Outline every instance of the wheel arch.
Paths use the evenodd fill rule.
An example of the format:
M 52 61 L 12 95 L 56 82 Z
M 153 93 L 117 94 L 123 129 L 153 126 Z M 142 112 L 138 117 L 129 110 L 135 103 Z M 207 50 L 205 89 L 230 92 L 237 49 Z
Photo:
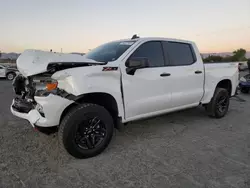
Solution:
M 216 86 L 214 92 L 216 89 L 217 88 L 223 88 L 227 90 L 230 97 L 232 93 L 232 81 L 229 79 L 224 79 L 219 82 L 218 83 Z
M 74 100 L 75 102 L 66 107 L 62 113 L 60 119 L 60 123 L 65 115 L 73 108 L 77 105 L 80 104 L 87 103 L 91 103 L 99 105 L 104 107 L 110 113 L 113 118 L 114 122 L 115 125 L 116 123 L 117 118 L 119 118 L 119 108 L 116 100 L 115 97 L 108 93 L 100 92 L 94 92 L 92 93 L 88 93 L 77 96 Z
M 229 92 L 229 96 L 232 96 L 234 91 L 233 90 L 235 86 L 234 87 L 233 83 L 231 79 L 226 77 L 227 78 L 223 78 L 218 81 L 212 80 L 214 81 L 212 81 L 207 84 L 206 84 L 205 88 L 205 92 L 201 102 L 203 104 L 208 104 L 211 100 L 214 95 L 214 94 L 216 90 L 216 88 L 223 88 L 225 89 Z
M 14 71 L 7 71 L 6 74 L 6 76 L 11 73 L 15 75 L 16 75 L 16 72 Z

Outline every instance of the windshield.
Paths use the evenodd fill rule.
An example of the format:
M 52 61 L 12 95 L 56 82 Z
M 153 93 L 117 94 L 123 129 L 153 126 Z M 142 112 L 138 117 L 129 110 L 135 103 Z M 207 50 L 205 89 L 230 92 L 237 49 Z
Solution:
M 109 62 L 117 60 L 127 49 L 135 43 L 135 41 L 133 41 L 129 40 L 131 41 L 126 41 L 112 42 L 104 44 L 94 49 L 88 53 L 87 53 L 85 57 L 89 59 L 90 59 L 101 62 Z

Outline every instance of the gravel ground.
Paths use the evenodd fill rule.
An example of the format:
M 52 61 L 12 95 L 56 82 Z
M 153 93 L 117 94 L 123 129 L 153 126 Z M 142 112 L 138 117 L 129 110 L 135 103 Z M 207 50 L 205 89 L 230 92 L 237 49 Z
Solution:
M 11 115 L 9 108 L 13 95 L 11 83 L 2 79 L 0 83 L 0 160 L 0 188 L 13 187 L 48 187 L 59 188 L 67 187 L 98 188 L 147 187 L 183 187 L 187 188 L 204 187 L 232 188 L 239 187 L 250 187 L 250 103 L 250 94 L 240 95 L 241 100 L 237 98 L 232 98 L 229 113 L 223 119 L 213 119 L 208 117 L 203 108 L 191 109 L 129 124 L 123 132 L 116 132 L 112 141 L 108 148 L 100 155 L 91 159 L 77 160 L 69 156 L 64 150 L 58 149 L 57 134 L 47 136 L 33 130 L 27 122 Z

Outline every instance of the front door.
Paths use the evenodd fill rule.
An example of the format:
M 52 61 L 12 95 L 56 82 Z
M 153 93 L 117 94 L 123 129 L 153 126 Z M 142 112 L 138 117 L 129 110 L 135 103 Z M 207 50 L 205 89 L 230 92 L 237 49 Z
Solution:
M 124 96 L 125 113 L 126 119 L 134 119 L 149 115 L 160 111 L 165 110 L 171 107 L 171 91 L 168 87 L 172 84 L 167 74 L 163 74 L 168 71 L 168 67 L 164 66 L 166 65 L 163 53 L 162 43 L 158 41 L 151 41 L 142 44 L 134 51 L 130 57 L 143 57 L 149 59 L 149 67 L 136 70 L 133 76 L 126 73 L 126 66 L 122 67 L 122 80 Z

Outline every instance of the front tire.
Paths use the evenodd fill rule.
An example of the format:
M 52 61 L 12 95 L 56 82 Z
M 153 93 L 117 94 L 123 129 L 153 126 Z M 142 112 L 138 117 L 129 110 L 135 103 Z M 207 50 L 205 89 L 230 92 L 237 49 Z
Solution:
M 206 107 L 207 113 L 208 111 L 209 116 L 217 118 L 221 118 L 225 116 L 228 111 L 229 103 L 229 94 L 227 90 L 223 88 L 216 88 L 214 95 L 210 102 Z
M 109 144 L 112 138 L 114 129 L 114 125 L 113 120 L 111 116 L 107 110 L 104 107 L 94 104 L 87 103 L 85 104 L 78 105 L 69 111 L 63 119 L 59 128 L 59 143 L 64 146 L 68 153 L 77 158 L 88 158 L 93 157 L 99 154 L 104 151 Z

